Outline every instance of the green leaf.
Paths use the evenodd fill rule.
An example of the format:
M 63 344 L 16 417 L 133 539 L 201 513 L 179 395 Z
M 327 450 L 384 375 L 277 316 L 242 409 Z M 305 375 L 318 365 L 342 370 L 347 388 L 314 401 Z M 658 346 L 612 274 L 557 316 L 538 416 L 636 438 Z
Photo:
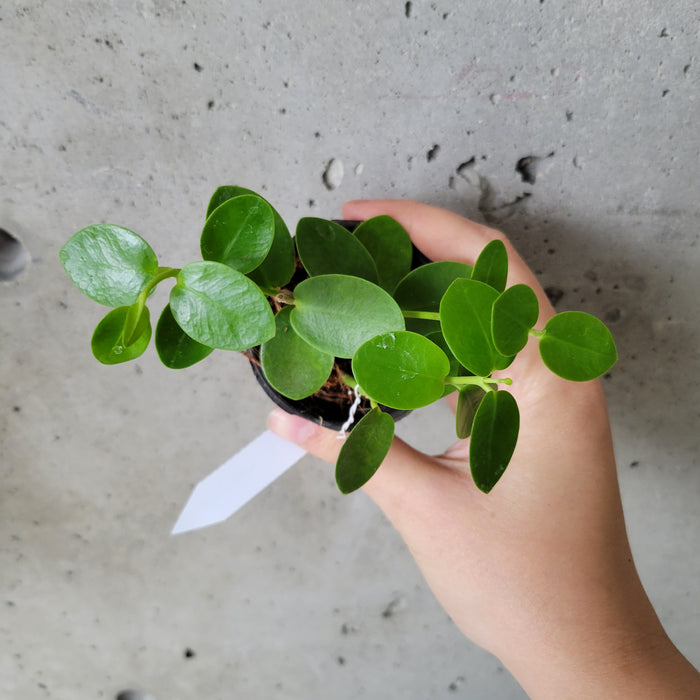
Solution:
M 271 207 L 262 199 L 255 195 L 242 195 L 228 200 L 215 209 L 205 222 L 201 237 L 201 251 L 203 259 L 222 263 L 243 273 L 251 272 L 261 264 L 270 250 L 274 236 L 274 218 Z
M 247 275 L 260 286 L 266 288 L 282 287 L 290 280 L 294 272 L 295 264 L 294 244 L 284 220 L 270 203 L 252 190 L 236 186 L 222 186 L 216 190 L 209 203 L 207 217 L 219 206 L 229 199 L 243 195 L 254 195 L 259 197 L 269 205 L 272 210 L 274 219 L 274 238 L 267 256 L 261 264 Z
M 494 344 L 498 351 L 503 355 L 510 356 L 515 355 L 523 349 L 527 343 L 530 329 L 532 329 L 537 321 L 539 313 L 539 306 L 536 294 L 530 287 L 524 284 L 517 284 L 504 291 L 493 304 L 491 325 Z
M 500 240 L 491 240 L 484 248 L 476 260 L 472 274 L 471 279 L 485 283 L 492 287 L 499 293 L 505 291 L 508 269 L 508 263 L 507 252 L 504 243 Z
M 470 266 L 463 263 L 444 261 L 439 261 L 423 265 L 411 271 L 400 281 L 393 295 L 402 310 L 425 311 L 437 312 L 443 295 L 455 279 L 462 278 L 470 278 L 472 270 Z
M 295 306 L 291 314 L 291 320 L 294 330 L 306 341 L 320 350 L 336 357 L 351 358 L 362 343 L 383 332 L 404 330 L 404 320 L 401 311 L 393 299 L 381 288 L 363 279 L 344 275 L 324 275 L 303 280 L 294 290 Z
M 355 237 L 362 243 L 369 252 L 375 263 L 379 278 L 379 285 L 391 294 L 401 279 L 410 271 L 413 250 L 410 238 L 404 228 L 394 219 L 385 215 L 369 218 L 359 225 L 354 232 Z
M 157 272 L 158 262 L 155 253 L 145 240 L 128 229 L 108 224 L 100 224 L 87 227 L 74 234 L 63 246 L 59 254 L 59 258 L 66 272 L 78 289 L 96 302 L 109 306 L 131 305 L 137 301 L 140 293 Z
M 489 493 L 501 477 L 509 463 L 516 445 L 519 429 L 519 413 L 516 401 L 508 391 L 497 392 L 488 392 L 477 409 L 472 429 L 469 458 L 471 473 L 476 486 L 485 493 Z
M 98 323 L 91 340 L 92 351 L 97 360 L 104 364 L 110 365 L 122 363 L 136 358 L 143 354 L 149 344 L 151 336 L 151 328 L 148 307 L 144 308 L 145 323 L 141 334 L 130 346 L 126 345 L 124 335 L 126 321 L 129 310 L 129 306 L 122 306 L 108 312 L 104 318 Z
M 448 376 L 455 376 L 466 375 L 470 374 L 457 360 L 447 344 L 440 330 L 423 333 L 414 330 L 433 342 L 444 352 L 448 359 L 449 363 L 449 367 Z M 455 391 L 456 387 L 451 384 L 445 384 L 443 390 L 443 396 L 447 396 Z M 406 330 L 413 331 L 413 330 L 407 319 Z
M 444 380 L 450 369 L 449 360 L 443 351 L 434 343 L 423 336 L 406 331 L 399 331 L 381 334 L 369 340 L 359 347 L 352 360 L 353 375 L 361 388 L 360 391 L 379 403 L 392 408 L 409 410 L 428 405 L 443 396 Z
M 276 331 L 275 336 L 262 345 L 260 355 L 261 366 L 265 376 L 274 389 L 290 399 L 297 400 L 310 396 L 323 386 L 332 371 L 334 360 L 333 355 L 321 351 L 303 340 L 294 330 L 290 321 L 291 307 L 287 306 L 280 310 L 275 317 Z
M 211 354 L 213 348 L 202 344 L 189 337 L 177 324 L 168 303 L 163 310 L 156 326 L 155 337 L 155 346 L 160 359 L 165 366 L 172 369 L 182 369 L 193 365 Z
M 426 338 L 434 343 L 444 352 L 448 359 L 449 363 L 449 376 L 454 376 L 467 374 L 467 372 L 457 360 L 447 344 L 441 331 L 437 330 L 426 334 L 420 333 L 420 335 L 424 335 Z
M 372 477 L 382 463 L 392 444 L 394 433 L 394 420 L 377 407 L 366 413 L 348 435 L 341 449 L 337 460 L 335 473 L 337 486 L 342 493 L 347 494 L 359 489 Z
M 512 360 L 497 352 L 493 344 L 491 332 L 491 309 L 499 294 L 492 287 L 475 280 L 458 279 L 453 282 L 443 297 L 440 307 L 440 318 L 443 335 L 454 355 L 463 366 L 476 376 L 489 376 L 495 369 L 505 367 Z
M 540 354 L 545 364 L 552 372 L 565 379 L 575 381 L 586 381 L 594 379 L 604 374 L 613 366 L 617 359 L 617 353 L 614 340 L 608 328 L 597 318 L 584 312 L 569 311 L 560 313 L 551 318 L 545 326 L 539 345 Z
M 193 339 L 210 347 L 229 350 L 244 350 L 263 343 L 274 335 L 274 318 L 268 302 L 255 283 L 236 270 L 217 262 L 204 261 L 187 264 L 179 273 L 176 284 L 171 291 L 170 302 L 172 313 L 178 325 Z
M 459 392 L 456 413 L 456 429 L 457 437 L 461 439 L 465 439 L 470 437 L 475 416 L 478 408 L 486 393 L 481 387 L 474 385 L 465 385 Z
M 362 278 L 374 283 L 378 281 L 377 269 L 371 255 L 361 242 L 351 233 L 335 222 L 316 218 L 302 218 L 298 223 L 295 237 L 298 255 L 305 269 L 311 277 L 329 274 L 344 274 Z

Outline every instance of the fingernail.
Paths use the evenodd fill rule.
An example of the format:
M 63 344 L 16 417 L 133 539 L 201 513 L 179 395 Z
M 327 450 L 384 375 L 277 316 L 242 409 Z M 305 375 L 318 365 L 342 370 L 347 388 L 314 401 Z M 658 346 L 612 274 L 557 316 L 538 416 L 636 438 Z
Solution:
M 302 444 L 313 436 L 316 426 L 311 422 L 301 417 L 290 414 L 279 408 L 275 408 L 268 416 L 268 428 L 281 437 L 297 444 Z

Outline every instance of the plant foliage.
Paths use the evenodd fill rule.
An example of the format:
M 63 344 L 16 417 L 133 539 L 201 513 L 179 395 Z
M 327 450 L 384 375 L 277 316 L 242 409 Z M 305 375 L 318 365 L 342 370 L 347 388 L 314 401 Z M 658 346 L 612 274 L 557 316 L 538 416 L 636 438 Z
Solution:
M 259 346 L 262 370 L 271 387 L 288 399 L 299 400 L 314 394 L 326 383 L 338 357 L 351 359 L 352 375 L 344 377 L 347 384 L 368 399 L 371 407 L 345 439 L 336 467 L 336 481 L 343 494 L 359 489 L 376 471 L 391 446 L 395 421 L 382 407 L 410 410 L 422 407 L 457 389 L 456 434 L 469 441 L 470 466 L 475 485 L 486 494 L 498 483 L 516 448 L 520 417 L 514 395 L 496 386 L 512 382 L 492 376 L 495 371 L 506 369 L 531 338 L 538 343 L 543 362 L 552 372 L 571 381 L 589 381 L 607 372 L 617 359 L 613 338 L 601 320 L 579 311 L 556 314 L 538 331 L 539 304 L 534 291 L 523 283 L 507 288 L 508 263 L 506 246 L 498 239 L 487 244 L 472 267 L 460 262 L 430 262 L 411 270 L 412 248 L 408 234 L 398 222 L 386 215 L 368 219 L 352 233 L 336 222 L 307 217 L 299 222 L 294 239 L 277 211 L 267 201 L 250 190 L 235 186 L 219 187 L 210 200 L 200 240 L 202 259 L 179 268 L 161 267 L 151 245 L 131 230 L 108 224 L 89 226 L 72 235 L 60 251 L 60 262 L 75 285 L 90 298 L 113 309 L 98 323 L 92 338 L 92 353 L 103 364 L 117 364 L 140 357 L 150 342 L 152 330 L 148 303 L 155 286 L 168 279 L 175 281 L 155 329 L 155 348 L 164 365 L 175 370 L 188 367 L 208 357 L 215 349 L 243 351 Z

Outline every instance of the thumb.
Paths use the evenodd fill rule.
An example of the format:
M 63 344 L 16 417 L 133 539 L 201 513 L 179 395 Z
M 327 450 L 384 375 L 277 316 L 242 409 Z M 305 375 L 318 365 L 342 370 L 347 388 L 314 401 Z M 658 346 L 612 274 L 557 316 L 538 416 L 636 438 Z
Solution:
M 415 510 L 418 501 L 425 500 L 427 494 L 434 490 L 440 480 L 439 475 L 448 472 L 438 461 L 413 448 L 396 436 L 391 447 L 379 469 L 363 488 L 400 530 L 401 514 Z M 311 454 L 334 465 L 344 441 L 338 438 L 338 433 L 299 416 L 290 414 L 276 407 L 268 416 L 268 428 L 279 436 L 298 445 Z
M 293 415 L 279 408 L 275 408 L 268 416 L 268 426 L 270 430 L 285 439 L 300 446 L 311 454 L 330 463 L 335 463 L 343 441 L 338 438 L 338 433 L 297 415 Z

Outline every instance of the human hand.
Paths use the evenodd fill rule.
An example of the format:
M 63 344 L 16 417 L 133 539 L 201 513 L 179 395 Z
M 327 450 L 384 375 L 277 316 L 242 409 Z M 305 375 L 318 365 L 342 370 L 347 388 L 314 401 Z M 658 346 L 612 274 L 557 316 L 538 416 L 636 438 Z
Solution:
M 572 383 L 559 378 L 543 367 L 534 338 L 507 370 L 520 411 L 520 435 L 509 468 L 489 495 L 479 492 L 469 475 L 468 440 L 458 441 L 439 456 L 426 456 L 396 437 L 384 463 L 364 488 L 401 534 L 438 600 L 462 631 L 476 643 L 498 656 L 532 697 L 572 698 L 581 697 L 700 697 L 700 678 L 668 640 L 640 584 L 628 545 L 617 482 L 610 427 L 600 382 Z M 411 201 L 350 201 L 342 211 L 345 219 L 364 219 L 386 213 L 406 227 L 415 245 L 432 260 L 453 260 L 473 264 L 483 246 L 496 237 L 506 242 L 509 258 L 508 286 L 522 282 L 535 289 L 540 305 L 539 329 L 555 312 L 532 272 L 501 233 L 448 212 Z M 276 409 L 270 416 L 270 429 L 322 459 L 334 464 L 340 447 L 336 433 Z

